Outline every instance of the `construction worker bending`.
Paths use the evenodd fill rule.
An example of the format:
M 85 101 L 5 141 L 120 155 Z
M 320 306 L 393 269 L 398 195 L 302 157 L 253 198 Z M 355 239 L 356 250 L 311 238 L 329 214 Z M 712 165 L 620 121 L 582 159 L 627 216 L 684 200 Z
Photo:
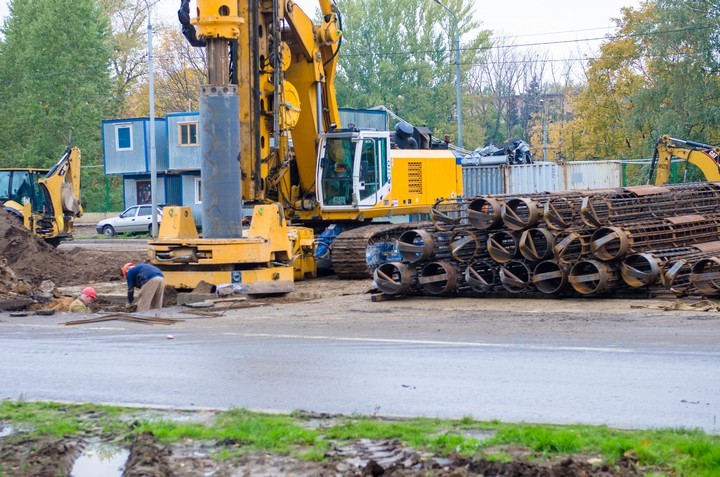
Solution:
M 140 291 L 137 307 L 137 311 L 146 311 L 152 309 L 158 309 L 162 308 L 164 291 L 164 277 L 162 271 L 158 268 L 150 264 L 142 264 L 126 263 L 122 268 L 122 275 L 126 278 L 128 286 L 128 303 L 132 304 L 134 297 L 134 289 L 139 287 Z
M 80 296 L 71 303 L 69 307 L 69 312 L 73 313 L 84 314 L 88 314 L 92 313 L 89 307 L 90 304 L 94 302 L 97 298 L 97 294 L 94 288 L 90 287 L 85 287 L 81 292 Z

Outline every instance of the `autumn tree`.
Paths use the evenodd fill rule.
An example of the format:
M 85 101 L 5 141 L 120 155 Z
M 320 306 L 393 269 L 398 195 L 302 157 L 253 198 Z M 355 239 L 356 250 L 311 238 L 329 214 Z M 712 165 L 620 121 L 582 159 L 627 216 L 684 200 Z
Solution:
M 637 9 L 623 8 L 618 33 L 602 45 L 599 57 L 590 61 L 587 71 L 587 87 L 575 101 L 576 118 L 565 132 L 572 137 L 573 146 L 578 158 L 627 158 L 650 157 L 655 140 L 663 134 L 704 142 L 717 141 L 720 112 L 720 84 L 718 80 L 718 30 L 720 17 L 717 3 L 700 0 L 660 0 L 644 3 Z

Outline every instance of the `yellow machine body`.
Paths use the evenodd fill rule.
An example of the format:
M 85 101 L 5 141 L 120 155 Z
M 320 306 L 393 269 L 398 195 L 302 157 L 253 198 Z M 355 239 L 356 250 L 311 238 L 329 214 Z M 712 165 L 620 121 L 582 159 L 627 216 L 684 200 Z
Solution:
M 167 285 L 180 289 L 193 289 L 202 281 L 216 285 L 229 284 L 243 285 L 249 293 L 286 293 L 293 290 L 294 277 L 305 278 L 314 270 L 312 235 L 307 229 L 287 227 L 281 206 L 274 204 L 255 206 L 251 224 L 244 236 L 236 239 L 199 239 L 191 210 L 187 207 L 165 206 L 158 239 L 149 241 L 150 262 L 162 265 Z
M 80 201 L 80 178 L 81 156 L 80 150 L 75 147 L 68 147 L 59 161 L 50 169 L 1 169 L 0 175 L 7 176 L 8 180 L 3 182 L 7 183 L 14 181 L 13 177 L 22 175 L 24 184 L 8 193 L 0 190 L 0 197 L 3 197 L 3 206 L 22 218 L 24 226 L 37 236 L 54 245 L 58 244 L 63 240 L 72 239 L 73 225 L 74 218 L 80 217 L 83 211 Z
M 682 159 L 698 167 L 704 175 L 705 179 L 709 181 L 720 181 L 720 147 L 672 138 L 667 135 L 663 135 L 658 141 L 656 145 L 656 162 L 657 171 L 654 182 L 656 186 L 666 184 L 669 178 L 672 159 L 677 158 Z

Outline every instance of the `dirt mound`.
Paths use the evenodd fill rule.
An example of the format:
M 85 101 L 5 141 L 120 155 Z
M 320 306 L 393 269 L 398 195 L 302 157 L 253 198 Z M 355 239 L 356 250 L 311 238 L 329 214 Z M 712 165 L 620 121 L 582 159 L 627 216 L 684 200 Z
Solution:
M 128 261 L 146 261 L 146 253 L 119 253 L 99 252 L 74 248 L 65 251 L 54 248 L 32 234 L 14 217 L 2 209 L 0 213 L 0 256 L 4 257 L 18 280 L 22 280 L 34 286 L 38 285 L 45 280 L 51 280 L 57 286 L 69 286 L 111 281 L 121 279 L 119 272 L 121 266 Z

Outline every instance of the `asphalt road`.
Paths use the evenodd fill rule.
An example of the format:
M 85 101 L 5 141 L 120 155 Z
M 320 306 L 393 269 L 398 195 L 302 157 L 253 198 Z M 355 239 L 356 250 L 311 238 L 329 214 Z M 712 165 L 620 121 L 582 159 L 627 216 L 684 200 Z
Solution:
M 270 301 L 268 306 L 229 312 L 221 318 L 201 318 L 181 313 L 181 308 L 163 310 L 162 316 L 187 319 L 171 326 L 110 322 L 76 326 L 61 325 L 75 315 L 18 318 L 0 314 L 0 398 L 73 401 L 190 407 L 236 407 L 281 411 L 302 409 L 317 412 L 488 419 L 510 421 L 605 424 L 616 427 L 697 427 L 716 434 L 720 428 L 720 317 L 715 314 L 634 310 L 622 302 L 525 300 L 418 299 L 371 303 L 368 294 L 339 295 L 343 282 L 325 284 L 325 298 L 295 304 Z M 318 296 L 323 296 L 322 286 L 312 285 Z

